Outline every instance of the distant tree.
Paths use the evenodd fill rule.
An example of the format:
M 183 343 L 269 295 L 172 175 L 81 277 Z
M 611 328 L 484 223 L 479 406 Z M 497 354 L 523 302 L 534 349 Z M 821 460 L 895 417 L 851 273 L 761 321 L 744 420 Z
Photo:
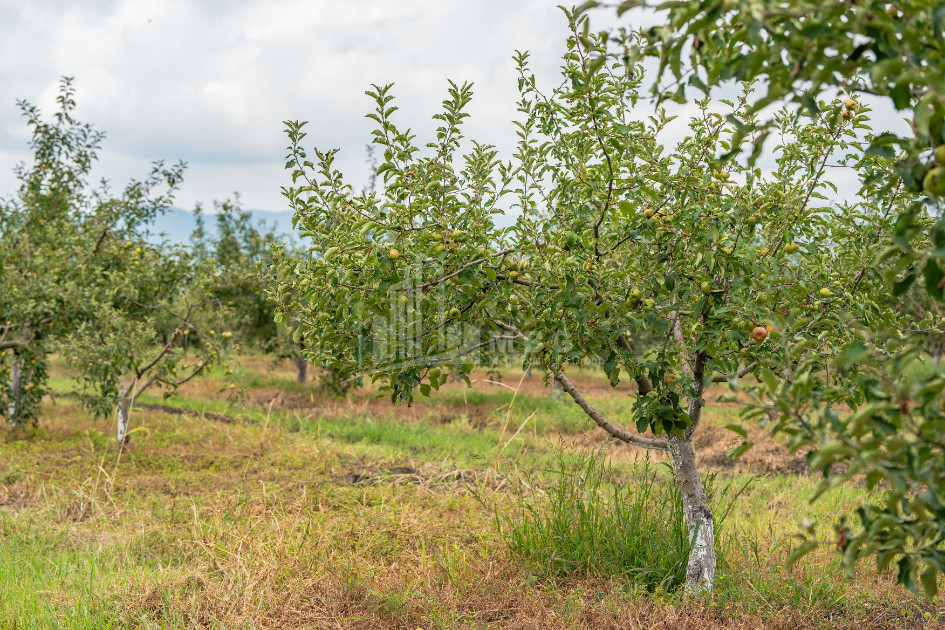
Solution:
M 14 171 L 20 186 L 14 197 L 0 201 L 0 299 L 0 380 L 10 384 L 0 388 L 0 397 L 11 428 L 28 428 L 36 423 L 39 404 L 45 390 L 47 356 L 58 348 L 63 338 L 94 317 L 96 292 L 104 278 L 124 278 L 123 265 L 112 261 L 124 259 L 124 242 L 139 241 L 155 217 L 168 206 L 183 171 L 183 163 L 167 168 L 157 161 L 146 180 L 130 182 L 118 196 L 104 184 L 92 190 L 88 180 L 104 134 L 73 118 L 75 103 L 71 80 L 63 79 L 57 100 L 58 109 L 50 123 L 43 119 L 39 108 L 25 101 L 17 102 L 33 135 L 29 144 L 33 154 L 32 164 L 19 164 Z
M 280 259 L 275 294 L 281 317 L 294 317 L 310 358 L 380 382 L 392 399 L 410 402 L 416 391 L 428 396 L 451 375 L 466 380 L 479 351 L 504 343 L 550 373 L 579 408 L 608 434 L 631 445 L 670 452 L 694 548 L 688 561 L 686 590 L 693 595 L 711 589 L 715 579 L 714 520 L 699 473 L 693 444 L 709 383 L 728 383 L 735 389 L 748 374 L 791 384 L 794 366 L 826 365 L 850 342 L 859 326 L 900 326 L 872 262 L 876 245 L 891 237 L 895 215 L 915 200 L 906 190 L 884 188 L 884 177 L 894 166 L 884 155 L 864 152 L 869 142 L 861 108 L 847 117 L 842 103 L 820 103 L 817 117 L 799 120 L 784 112 L 776 118 L 780 154 L 772 173 L 720 160 L 741 128 L 755 121 L 748 109 L 751 86 L 722 115 L 711 112 L 706 99 L 689 122 L 689 133 L 669 152 L 659 143 L 671 118 L 663 110 L 646 119 L 637 114 L 643 68 L 606 49 L 606 37 L 588 34 L 583 17 L 570 13 L 572 33 L 560 88 L 543 92 L 520 54 L 518 146 L 512 163 L 501 163 L 493 147 L 472 142 L 468 154 L 458 155 L 471 87 L 451 84 L 434 140 L 425 153 L 393 122 L 390 86 L 375 86 L 369 93 L 376 102 L 374 141 L 383 154 L 376 191 L 354 191 L 334 165 L 335 152 L 304 149 L 304 123 L 287 122 L 292 185 L 284 190 L 303 236 L 312 238 L 317 254 L 302 260 Z M 566 366 L 597 362 L 614 385 L 628 376 L 638 385 L 633 407 L 637 431 L 615 425 L 592 404 L 566 375 Z M 824 197 L 831 185 L 828 160 L 854 170 L 864 178 L 862 194 L 837 208 Z M 494 217 L 511 209 L 518 214 L 512 227 L 498 227 Z M 856 374 L 830 372 L 837 389 Z M 647 335 L 659 343 L 633 345 Z M 785 339 L 792 340 L 790 356 L 784 356 Z
M 76 372 L 79 388 L 89 408 L 100 415 L 116 414 L 116 437 L 119 444 L 128 443 L 131 413 L 136 400 L 153 385 L 162 388 L 166 397 L 225 356 L 227 341 L 232 335 L 229 329 L 230 312 L 214 295 L 216 279 L 211 269 L 183 247 L 127 241 L 121 250 L 112 252 L 115 274 L 104 276 L 101 283 L 92 289 L 92 307 L 89 314 L 62 342 L 63 353 Z

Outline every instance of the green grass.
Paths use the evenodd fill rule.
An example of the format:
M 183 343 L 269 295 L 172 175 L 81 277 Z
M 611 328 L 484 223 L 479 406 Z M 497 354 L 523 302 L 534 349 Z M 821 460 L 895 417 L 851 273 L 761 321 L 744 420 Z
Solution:
M 503 511 L 496 510 L 495 519 L 514 556 L 528 563 L 541 578 L 619 577 L 650 592 L 657 590 L 674 593 L 684 584 L 687 560 L 691 548 L 684 520 L 681 498 L 669 475 L 662 474 L 647 460 L 632 470 L 629 478 L 608 465 L 599 451 L 590 453 L 570 452 L 560 449 L 557 453 L 551 481 L 546 494 L 533 498 L 525 498 Z

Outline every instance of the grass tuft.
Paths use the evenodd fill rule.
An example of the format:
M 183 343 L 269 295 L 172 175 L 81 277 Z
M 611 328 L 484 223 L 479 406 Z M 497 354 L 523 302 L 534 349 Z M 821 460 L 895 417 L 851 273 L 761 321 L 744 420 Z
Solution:
M 673 592 L 683 585 L 690 546 L 679 492 L 668 476 L 663 477 L 648 459 L 635 468 L 636 474 L 630 479 L 622 478 L 613 467 L 606 463 L 601 452 L 569 452 L 558 448 L 556 478 L 545 494 L 532 498 L 523 497 L 504 513 L 495 512 L 495 522 L 507 542 L 513 557 L 526 562 L 542 578 L 610 577 L 623 579 L 650 592 L 658 590 Z

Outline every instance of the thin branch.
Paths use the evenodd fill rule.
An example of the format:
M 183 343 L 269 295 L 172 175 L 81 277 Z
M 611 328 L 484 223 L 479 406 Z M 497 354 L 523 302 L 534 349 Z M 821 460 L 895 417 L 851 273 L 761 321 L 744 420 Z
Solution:
M 645 437 L 637 434 L 631 433 L 609 422 L 590 402 L 585 399 L 564 374 L 559 371 L 554 373 L 554 378 L 558 381 L 562 388 L 595 423 L 614 437 L 628 444 L 652 450 L 669 450 L 666 440 Z

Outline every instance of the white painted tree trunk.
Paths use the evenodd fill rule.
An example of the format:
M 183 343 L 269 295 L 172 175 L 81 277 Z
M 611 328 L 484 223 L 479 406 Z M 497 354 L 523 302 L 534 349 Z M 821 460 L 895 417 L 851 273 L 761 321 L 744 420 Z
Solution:
M 711 590 L 714 583 L 716 564 L 714 518 L 707 502 L 707 496 L 698 471 L 694 449 L 690 438 L 682 439 L 671 437 L 668 441 L 669 450 L 680 490 L 689 537 L 693 544 L 688 561 L 687 567 L 685 591 L 687 595 L 696 597 Z
M 17 424 L 17 415 L 18 411 L 17 406 L 22 390 L 22 370 L 20 358 L 18 354 L 14 351 L 11 368 L 10 397 L 7 411 L 8 413 L 8 419 L 11 430 L 16 428 Z
M 131 402 L 131 398 L 127 396 L 122 396 L 119 400 L 117 411 L 117 439 L 119 446 L 128 443 L 128 429 L 130 417 Z

